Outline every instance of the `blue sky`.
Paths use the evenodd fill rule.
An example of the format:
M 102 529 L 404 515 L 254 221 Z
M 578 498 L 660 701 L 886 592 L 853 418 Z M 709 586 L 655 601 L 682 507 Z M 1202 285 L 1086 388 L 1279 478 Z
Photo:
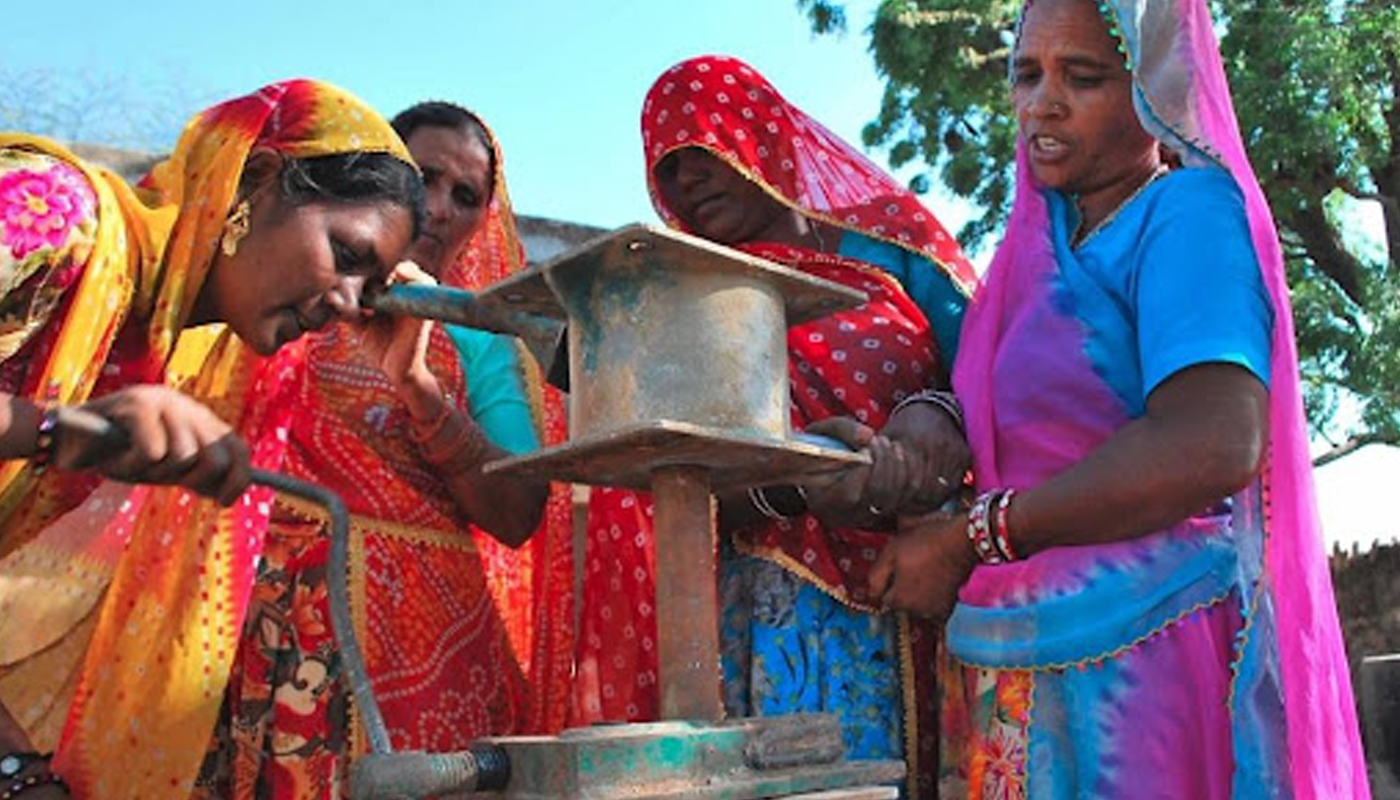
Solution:
M 882 86 L 867 52 L 864 31 L 875 9 L 875 0 L 849 1 L 850 34 L 815 39 L 794 0 L 455 0 L 416 0 L 371 4 L 253 0 L 217 6 L 167 0 L 144 0 L 137 4 L 69 0 L 63 10 L 73 21 L 56 40 L 41 33 L 57 22 L 44 4 L 20 3 L 5 11 L 7 29 L 33 31 L 33 36 L 7 36 L 0 76 L 45 74 L 59 93 L 70 87 L 90 92 L 98 74 L 115 78 L 120 93 L 152 92 L 157 113 L 181 120 L 208 102 L 288 76 L 319 77 L 347 87 L 388 115 L 421 98 L 449 99 L 476 108 L 497 131 L 505 149 L 509 184 L 518 212 L 610 227 L 653 218 L 642 175 L 638 113 L 646 89 L 661 71 L 682 58 L 711 51 L 737 55 L 759 68 L 785 95 L 847 139 L 858 143 L 861 128 L 878 110 Z M 967 212 L 939 214 L 954 231 Z

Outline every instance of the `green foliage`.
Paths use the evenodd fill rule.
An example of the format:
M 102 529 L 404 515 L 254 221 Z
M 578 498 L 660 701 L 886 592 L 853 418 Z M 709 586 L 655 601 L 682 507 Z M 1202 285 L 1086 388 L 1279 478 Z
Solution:
M 1400 6 L 1392 0 L 1212 0 L 1242 133 L 1279 225 L 1287 257 L 1309 417 L 1318 434 L 1400 442 L 1400 100 Z M 922 160 L 949 190 L 978 204 L 984 212 L 958 233 L 973 252 L 990 245 L 1009 211 L 1015 132 L 1006 80 L 1012 35 L 1021 0 L 881 0 L 867 31 L 874 63 L 887 84 L 879 114 L 863 131 L 866 146 L 889 148 L 892 167 Z M 1384 217 L 1380 240 L 1367 250 L 1344 232 L 1355 215 L 1355 204 L 1340 201 L 1343 196 L 1379 203 Z M 833 0 L 797 0 L 819 33 L 845 27 L 844 7 Z M 839 27 L 817 25 L 819 8 L 821 19 L 841 19 Z

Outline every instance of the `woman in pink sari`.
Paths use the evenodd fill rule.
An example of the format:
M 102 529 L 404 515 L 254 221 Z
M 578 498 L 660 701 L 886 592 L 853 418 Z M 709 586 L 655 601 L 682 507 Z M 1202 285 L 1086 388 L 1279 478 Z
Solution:
M 1017 192 L 1007 234 L 968 313 L 953 384 L 964 404 L 979 498 L 965 515 L 910 521 L 873 571 L 871 591 L 891 605 L 947 620 L 948 651 L 964 665 L 961 697 L 949 692 L 958 770 L 970 798 L 1366 798 L 1368 793 L 1343 649 L 1313 501 L 1289 304 L 1277 232 L 1244 151 L 1205 0 L 1035 0 L 1027 3 L 1013 53 L 1012 84 L 1020 131 Z

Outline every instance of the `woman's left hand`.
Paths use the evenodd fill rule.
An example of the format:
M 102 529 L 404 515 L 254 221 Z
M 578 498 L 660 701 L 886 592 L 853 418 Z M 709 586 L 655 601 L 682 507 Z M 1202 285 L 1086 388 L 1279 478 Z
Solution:
M 970 576 L 977 563 L 977 558 L 966 535 L 967 518 L 965 514 L 951 515 L 935 512 L 924 516 L 900 518 L 899 534 L 892 538 L 878 558 L 869 575 L 869 588 L 872 597 L 878 598 L 886 608 L 904 611 L 943 623 L 956 605 L 958 591 Z

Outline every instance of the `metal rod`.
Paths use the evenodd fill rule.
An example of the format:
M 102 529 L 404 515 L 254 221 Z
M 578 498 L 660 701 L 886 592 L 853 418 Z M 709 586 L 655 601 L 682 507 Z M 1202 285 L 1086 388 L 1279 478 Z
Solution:
M 561 321 L 543 316 L 515 311 L 482 301 L 470 291 L 444 286 L 408 284 L 398 284 L 366 297 L 365 304 L 379 312 L 396 315 L 407 315 L 450 323 L 465 327 L 514 336 L 520 339 L 547 374 L 551 374 L 558 356 L 564 326 Z
M 309 501 L 327 509 L 330 523 L 330 537 L 328 601 L 332 627 L 340 652 L 346 678 L 372 750 L 376 753 L 391 753 L 392 747 L 386 726 L 374 696 L 350 612 L 349 589 L 349 529 L 347 508 L 337 494 L 323 487 L 278 473 L 254 469 L 253 482 Z
M 660 671 L 660 714 L 663 719 L 718 721 L 724 714 L 721 700 L 716 559 L 716 519 L 708 468 L 702 467 L 676 466 L 657 468 L 652 474 L 656 535 L 658 652 Z

